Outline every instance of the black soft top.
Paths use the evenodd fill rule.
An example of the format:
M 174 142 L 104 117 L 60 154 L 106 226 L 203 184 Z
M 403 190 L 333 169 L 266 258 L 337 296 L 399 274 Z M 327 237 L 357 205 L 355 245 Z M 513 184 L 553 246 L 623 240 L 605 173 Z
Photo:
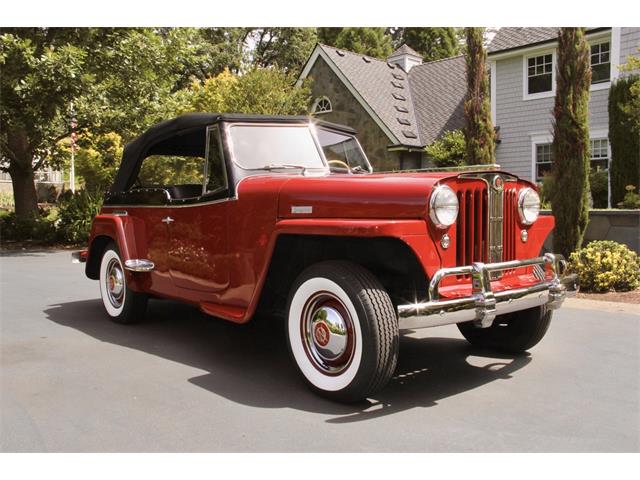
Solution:
M 273 123 L 307 123 L 311 121 L 318 125 L 355 135 L 356 131 L 349 127 L 318 120 L 312 117 L 304 116 L 277 116 L 242 114 L 189 113 L 159 123 L 151 127 L 144 133 L 125 146 L 120 167 L 111 188 L 111 192 L 119 192 L 127 190 L 134 181 L 143 159 L 151 155 L 204 156 L 206 145 L 206 138 L 205 131 L 206 127 L 220 121 L 233 122 Z

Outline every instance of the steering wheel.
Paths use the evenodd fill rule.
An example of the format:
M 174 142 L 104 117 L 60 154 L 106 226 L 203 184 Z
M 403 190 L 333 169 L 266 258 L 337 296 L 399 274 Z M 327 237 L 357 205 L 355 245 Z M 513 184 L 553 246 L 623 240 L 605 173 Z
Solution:
M 350 173 L 351 169 L 347 163 L 341 160 L 337 160 L 335 159 L 333 160 L 328 160 L 328 162 L 331 166 L 331 164 L 336 164 L 347 169 Z

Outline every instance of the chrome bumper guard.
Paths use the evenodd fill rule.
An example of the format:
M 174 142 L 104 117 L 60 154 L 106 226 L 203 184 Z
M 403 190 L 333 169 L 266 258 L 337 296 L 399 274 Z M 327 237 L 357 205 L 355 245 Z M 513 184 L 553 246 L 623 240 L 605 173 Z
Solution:
M 423 328 L 472 321 L 479 327 L 486 328 L 491 326 L 496 316 L 544 305 L 551 309 L 559 308 L 567 296 L 574 296 L 578 287 L 577 276 L 573 274 L 566 275 L 566 261 L 562 255 L 548 253 L 543 256 L 525 260 L 518 260 L 487 264 L 479 262 L 466 266 L 440 269 L 434 276 L 429 285 L 429 302 L 403 305 L 398 306 L 399 326 L 401 330 Z M 535 265 L 542 267 L 545 271 L 549 264 L 553 277 L 527 287 L 495 292 L 491 290 L 491 273 Z M 467 297 L 440 300 L 439 285 L 443 278 L 454 275 L 470 275 L 472 283 L 472 294 Z

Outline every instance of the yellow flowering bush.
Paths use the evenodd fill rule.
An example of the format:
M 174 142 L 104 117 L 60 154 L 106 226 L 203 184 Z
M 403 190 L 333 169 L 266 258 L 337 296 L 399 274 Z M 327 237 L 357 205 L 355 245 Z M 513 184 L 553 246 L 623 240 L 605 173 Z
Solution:
M 613 241 L 593 241 L 583 248 L 571 254 L 570 259 L 570 270 L 578 274 L 581 290 L 593 292 L 624 291 L 632 290 L 640 286 L 640 260 L 637 254 L 624 245 Z

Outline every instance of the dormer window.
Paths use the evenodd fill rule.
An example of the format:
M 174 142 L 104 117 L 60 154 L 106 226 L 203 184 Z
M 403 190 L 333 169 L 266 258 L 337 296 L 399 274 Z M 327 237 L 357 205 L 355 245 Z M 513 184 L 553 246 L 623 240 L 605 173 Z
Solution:
M 329 99 L 325 96 L 316 99 L 312 107 L 312 114 L 315 115 L 332 112 L 332 105 Z

